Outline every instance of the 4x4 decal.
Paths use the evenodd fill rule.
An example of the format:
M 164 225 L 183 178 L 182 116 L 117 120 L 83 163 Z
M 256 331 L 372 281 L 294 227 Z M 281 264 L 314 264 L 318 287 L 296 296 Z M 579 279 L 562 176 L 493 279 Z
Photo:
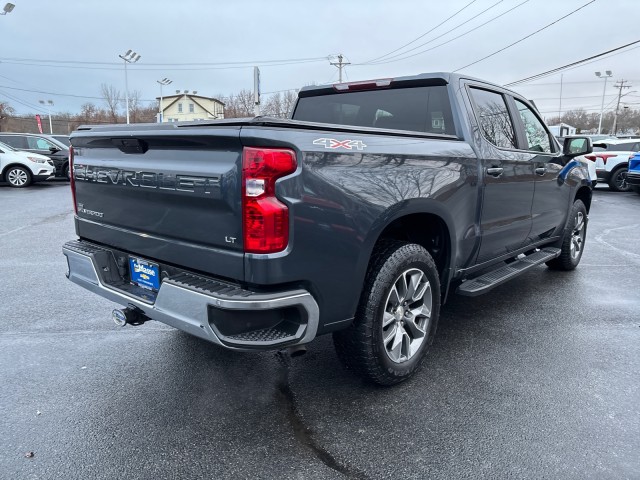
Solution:
M 354 148 L 358 150 L 362 150 L 368 146 L 360 140 L 340 140 L 328 138 L 320 138 L 313 141 L 313 145 L 321 145 L 328 149 L 334 149 L 343 148 L 348 150 L 352 150 Z

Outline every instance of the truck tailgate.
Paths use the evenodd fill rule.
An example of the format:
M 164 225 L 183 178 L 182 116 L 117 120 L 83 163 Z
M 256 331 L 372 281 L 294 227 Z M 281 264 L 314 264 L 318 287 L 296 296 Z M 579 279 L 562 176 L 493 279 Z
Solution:
M 235 126 L 178 130 L 174 128 L 155 125 L 153 129 L 131 127 L 113 128 L 90 127 L 73 134 L 72 141 L 75 150 L 73 168 L 77 205 L 76 230 L 80 238 L 115 247 L 145 259 L 159 261 L 238 280 L 244 278 L 241 204 L 241 168 L 242 146 L 239 139 L 240 126 Z

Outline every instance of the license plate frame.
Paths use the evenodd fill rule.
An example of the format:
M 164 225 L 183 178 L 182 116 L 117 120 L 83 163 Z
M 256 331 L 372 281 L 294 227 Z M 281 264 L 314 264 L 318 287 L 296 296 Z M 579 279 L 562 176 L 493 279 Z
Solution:
M 160 269 L 158 264 L 144 259 L 142 258 L 130 256 L 129 259 L 129 265 L 131 284 L 156 292 L 159 290 L 160 280 Z

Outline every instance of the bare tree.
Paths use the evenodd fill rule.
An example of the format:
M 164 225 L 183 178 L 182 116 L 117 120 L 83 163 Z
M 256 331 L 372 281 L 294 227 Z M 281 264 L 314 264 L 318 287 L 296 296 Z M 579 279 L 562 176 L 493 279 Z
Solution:
M 286 113 L 286 116 L 290 116 L 292 113 L 298 98 L 298 90 L 289 90 L 284 93 L 283 98 L 283 108 Z
M 0 101 L 0 131 L 2 131 L 2 128 L 4 124 L 4 121 L 6 118 L 15 114 L 15 110 L 6 102 L 2 101 L 1 103 Z
M 233 118 L 252 117 L 254 114 L 254 100 L 253 93 L 249 90 L 243 89 L 238 94 L 229 96 L 224 99 L 225 107 L 225 118 Z
M 101 86 L 101 94 L 104 100 L 107 105 L 107 110 L 110 116 L 111 123 L 118 123 L 118 109 L 121 103 L 122 99 L 121 92 L 112 85 L 108 85 L 103 83 Z
M 129 93 L 129 107 L 130 119 L 131 123 L 138 123 L 141 112 L 142 107 L 141 96 L 142 95 L 140 90 L 134 90 Z

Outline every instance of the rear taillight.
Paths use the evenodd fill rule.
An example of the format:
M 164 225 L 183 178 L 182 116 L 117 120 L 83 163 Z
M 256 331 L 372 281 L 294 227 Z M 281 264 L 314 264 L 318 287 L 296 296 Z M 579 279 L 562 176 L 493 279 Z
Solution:
M 594 155 L 585 155 L 584 157 L 589 160 L 591 161 L 595 161 L 596 160 L 596 156 Z
M 619 155 L 615 154 L 597 154 L 596 156 L 601 158 L 602 159 L 604 164 L 606 165 L 608 159 L 612 157 L 616 157 Z
M 75 179 L 73 172 L 74 154 L 74 150 L 71 145 L 69 148 L 69 162 L 68 169 L 69 167 L 70 185 L 74 209 L 76 216 L 78 212 L 76 197 Z
M 242 192 L 242 207 L 244 250 L 249 253 L 273 253 L 284 250 L 288 244 L 289 234 L 289 222 L 288 207 L 277 199 L 275 193 L 275 184 L 277 179 L 294 172 L 297 166 L 295 153 L 290 149 L 253 148 L 245 147 L 243 151 Z

